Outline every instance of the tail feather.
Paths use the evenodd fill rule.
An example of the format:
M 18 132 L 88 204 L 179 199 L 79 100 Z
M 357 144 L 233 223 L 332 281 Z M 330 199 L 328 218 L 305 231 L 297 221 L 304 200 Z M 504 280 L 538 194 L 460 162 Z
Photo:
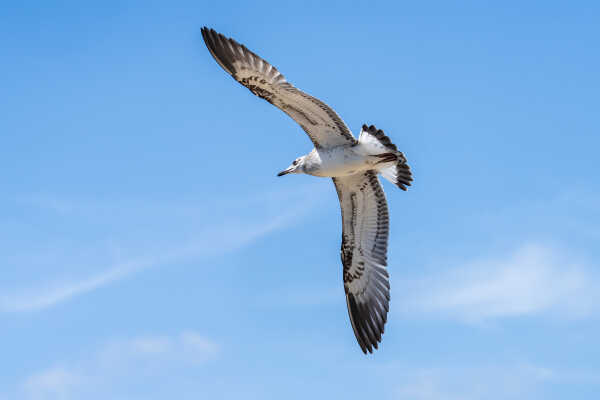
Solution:
M 403 153 L 397 150 L 397 148 L 383 132 L 372 125 L 368 127 L 363 125 L 359 138 L 359 142 L 368 146 L 378 153 L 376 156 L 382 160 L 381 167 L 378 168 L 378 172 L 385 178 L 396 185 L 401 189 L 407 191 L 407 186 L 411 186 L 413 180 L 411 170 Z
M 407 190 L 407 186 L 411 186 L 411 182 L 413 181 L 412 174 L 404 156 L 401 152 L 398 161 L 390 165 L 385 166 L 379 170 L 382 176 L 398 186 L 401 189 L 405 191 Z
M 372 125 L 368 127 L 364 123 L 359 137 L 359 141 L 365 143 L 373 145 L 389 151 L 398 152 L 397 148 L 385 134 L 382 130 L 378 129 Z

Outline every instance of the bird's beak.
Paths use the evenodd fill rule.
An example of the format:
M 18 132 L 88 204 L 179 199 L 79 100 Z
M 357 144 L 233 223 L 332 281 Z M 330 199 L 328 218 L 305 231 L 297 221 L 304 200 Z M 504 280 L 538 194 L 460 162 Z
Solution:
M 289 169 L 285 169 L 287 170 L 282 171 L 277 174 L 278 177 L 280 177 L 284 175 L 288 174 L 292 171 Z

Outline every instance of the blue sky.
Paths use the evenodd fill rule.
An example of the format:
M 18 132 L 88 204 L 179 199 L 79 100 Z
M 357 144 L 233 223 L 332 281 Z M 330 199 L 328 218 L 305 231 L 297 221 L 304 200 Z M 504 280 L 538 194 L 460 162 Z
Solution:
M 0 327 L 0 399 L 240 399 L 368 398 L 409 400 L 488 399 L 595 399 L 600 388 L 600 249 L 599 120 L 600 56 L 597 50 L 599 6 L 594 2 L 422 2 L 418 3 L 275 2 L 21 2 L 0 5 L 0 134 L 0 182 Z M 355 342 L 346 311 L 339 258 L 340 212 L 332 182 L 307 176 L 274 176 L 295 158 L 311 149 L 310 141 L 292 120 L 233 81 L 211 58 L 199 34 L 204 24 L 236 39 L 278 67 L 293 84 L 331 104 L 356 134 L 363 122 L 383 129 L 407 156 L 416 179 L 406 194 L 384 181 L 391 213 L 390 264 L 392 295 L 390 315 L 380 351 L 365 357 Z

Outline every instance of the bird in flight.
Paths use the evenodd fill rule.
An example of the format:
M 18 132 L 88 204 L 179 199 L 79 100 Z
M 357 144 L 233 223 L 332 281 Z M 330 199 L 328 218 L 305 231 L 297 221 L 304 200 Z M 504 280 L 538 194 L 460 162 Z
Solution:
M 296 159 L 288 167 L 277 175 L 302 174 L 332 178 L 340 201 L 342 217 L 341 261 L 343 266 L 343 277 L 346 300 L 350 321 L 359 345 L 365 354 L 378 348 L 389 311 L 390 289 L 387 268 L 387 248 L 389 232 L 389 217 L 386 199 L 378 177 L 378 173 L 404 191 L 411 184 L 412 176 L 405 157 L 382 131 L 372 126 L 363 125 L 358 140 L 334 110 L 318 99 L 298 89 L 288 82 L 277 69 L 243 45 L 211 29 L 203 27 L 201 32 L 209 51 L 219 65 L 237 81 L 249 89 L 252 93 L 274 105 L 295 120 L 307 134 L 314 145 L 314 150 Z

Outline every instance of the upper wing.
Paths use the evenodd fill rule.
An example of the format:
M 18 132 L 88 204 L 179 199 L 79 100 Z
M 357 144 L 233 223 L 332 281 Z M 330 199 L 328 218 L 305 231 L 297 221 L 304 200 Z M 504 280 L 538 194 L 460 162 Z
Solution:
M 389 286 L 387 269 L 387 246 L 389 230 L 389 216 L 384 192 L 374 171 L 368 171 L 350 176 L 333 178 L 341 205 L 343 230 L 342 234 L 341 257 L 343 268 L 344 286 L 350 320 L 357 340 L 363 352 L 372 352 L 372 347 L 377 347 L 383 333 L 389 307 Z
M 316 147 L 328 147 L 352 143 L 356 141 L 354 137 L 343 121 L 329 106 L 317 99 L 299 90 L 289 83 L 277 69 L 239 43 L 222 35 L 211 29 L 204 27 L 202 33 L 205 42 L 214 59 L 235 79 L 256 95 L 266 100 L 286 113 L 299 124 L 308 135 Z

